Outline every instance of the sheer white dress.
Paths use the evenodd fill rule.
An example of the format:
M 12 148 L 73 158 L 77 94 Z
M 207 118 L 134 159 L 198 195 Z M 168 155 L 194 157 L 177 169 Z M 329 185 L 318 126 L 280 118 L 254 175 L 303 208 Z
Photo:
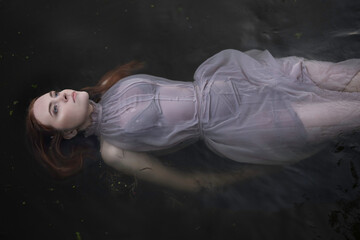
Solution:
M 241 162 L 268 164 L 284 164 L 294 162 L 307 157 L 321 148 L 321 143 L 342 133 L 347 133 L 360 128 L 360 92 L 343 92 L 344 88 L 360 70 L 360 59 L 353 59 L 338 63 L 309 61 L 311 68 L 307 67 L 305 59 L 297 57 L 275 58 L 267 51 L 254 50 L 243 52 L 229 49 L 218 53 L 201 64 L 194 74 L 195 82 L 180 82 L 143 74 L 132 75 L 121 80 L 105 93 L 99 103 L 91 102 L 94 106 L 91 126 L 85 130 L 85 136 L 95 134 L 117 147 L 130 151 L 147 152 L 162 150 L 188 144 L 202 139 L 211 150 L 224 157 Z

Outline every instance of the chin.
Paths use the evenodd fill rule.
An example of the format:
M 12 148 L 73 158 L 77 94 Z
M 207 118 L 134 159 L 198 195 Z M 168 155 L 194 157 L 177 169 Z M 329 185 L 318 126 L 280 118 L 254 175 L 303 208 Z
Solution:
M 79 92 L 83 95 L 85 96 L 83 97 L 89 100 L 89 96 L 88 92 L 84 91 Z
M 78 95 L 76 96 L 80 99 L 78 100 L 86 101 L 84 100 L 89 100 L 89 94 L 88 93 L 84 91 L 77 92 Z

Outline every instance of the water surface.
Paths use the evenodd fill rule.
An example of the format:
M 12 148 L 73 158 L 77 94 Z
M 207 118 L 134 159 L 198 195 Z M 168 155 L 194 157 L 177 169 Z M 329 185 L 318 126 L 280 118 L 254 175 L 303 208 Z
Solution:
M 1 216 L 0 238 L 5 239 L 82 239 L 141 239 L 152 237 L 175 239 L 360 239 L 359 201 L 360 137 L 356 134 L 334 140 L 321 152 L 296 164 L 283 167 L 275 171 L 265 171 L 261 176 L 214 190 L 205 190 L 196 194 L 184 193 L 142 182 L 112 171 L 101 160 L 89 162 L 82 173 L 65 181 L 56 181 L 47 176 L 37 165 L 25 147 L 24 136 L 24 120 L 26 108 L 31 98 L 51 89 L 78 88 L 93 84 L 108 70 L 117 65 L 135 59 L 147 61 L 146 73 L 177 80 L 192 81 L 195 70 L 204 60 L 223 49 L 230 48 L 246 51 L 253 48 L 267 49 L 276 57 L 294 55 L 325 61 L 337 61 L 360 57 L 360 1 L 284 0 L 233 0 L 223 1 L 157 0 L 153 1 L 135 0 L 116 1 L 112 0 L 81 0 L 72 2 L 28 1 L 0 1 L 0 24 L 2 31 L 0 39 L 0 60 L 2 99 L 1 131 L 4 139 L 1 166 Z M 210 171 L 250 167 L 217 157 L 200 142 L 181 151 L 161 158 L 166 164 L 187 171 L 194 169 Z

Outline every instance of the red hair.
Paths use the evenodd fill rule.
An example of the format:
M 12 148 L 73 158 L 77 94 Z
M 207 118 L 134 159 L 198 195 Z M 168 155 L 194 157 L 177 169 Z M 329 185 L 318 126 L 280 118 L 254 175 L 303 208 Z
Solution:
M 28 141 L 32 149 L 36 159 L 46 168 L 53 177 L 60 178 L 64 178 L 75 174 L 82 170 L 84 158 L 94 156 L 94 150 L 82 143 L 72 146 L 70 154 L 65 155 L 61 149 L 61 144 L 63 140 L 62 132 L 49 126 L 46 126 L 37 121 L 33 112 L 33 105 L 37 98 L 35 98 L 30 103 L 26 120 L 26 126 Z M 144 65 L 142 62 L 132 61 L 124 65 L 121 65 L 106 73 L 95 86 L 87 87 L 80 89 L 88 92 L 90 97 L 96 101 L 100 99 L 103 94 L 119 80 L 132 74 L 137 70 L 142 69 Z

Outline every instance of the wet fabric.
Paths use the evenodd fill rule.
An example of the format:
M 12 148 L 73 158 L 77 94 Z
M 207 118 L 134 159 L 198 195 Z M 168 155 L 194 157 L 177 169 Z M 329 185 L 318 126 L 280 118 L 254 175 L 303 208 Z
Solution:
M 351 131 L 360 125 L 360 93 L 341 92 L 344 88 L 360 70 L 360 60 L 354 59 L 338 63 L 310 61 L 297 57 L 275 58 L 267 51 L 251 50 L 244 53 L 236 50 L 228 49 L 213 56 L 200 65 L 194 75 L 194 82 L 181 82 L 143 74 L 132 75 L 119 81 L 105 93 L 99 103 L 90 102 L 94 105 L 94 111 L 91 116 L 92 124 L 85 132 L 85 136 L 96 134 L 115 146 L 126 150 L 146 152 L 162 150 L 188 144 L 202 139 L 211 150 L 224 157 L 240 162 L 271 164 L 285 164 L 300 160 L 319 150 L 323 142 L 341 133 Z M 322 119 L 330 117 L 328 123 Z

